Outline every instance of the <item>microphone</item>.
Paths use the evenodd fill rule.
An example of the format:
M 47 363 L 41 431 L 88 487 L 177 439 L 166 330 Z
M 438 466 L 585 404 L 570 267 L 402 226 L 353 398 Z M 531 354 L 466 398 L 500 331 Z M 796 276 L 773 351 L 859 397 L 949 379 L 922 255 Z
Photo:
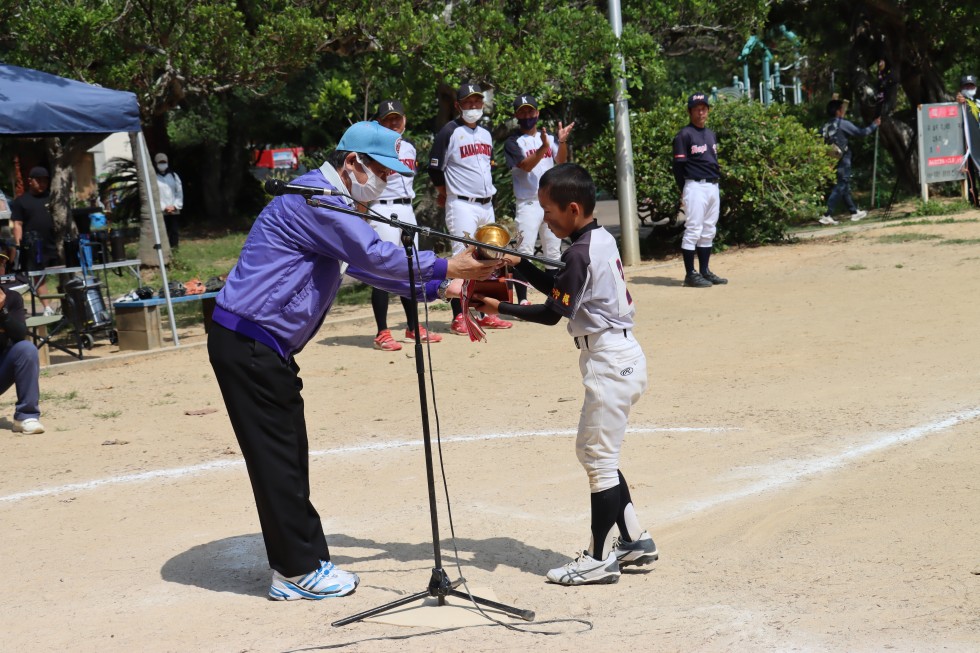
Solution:
M 267 193 L 271 195 L 276 196 L 287 194 L 296 194 L 308 197 L 317 195 L 328 196 L 347 196 L 345 192 L 323 188 L 291 184 L 277 179 L 269 179 L 264 182 L 264 188 Z

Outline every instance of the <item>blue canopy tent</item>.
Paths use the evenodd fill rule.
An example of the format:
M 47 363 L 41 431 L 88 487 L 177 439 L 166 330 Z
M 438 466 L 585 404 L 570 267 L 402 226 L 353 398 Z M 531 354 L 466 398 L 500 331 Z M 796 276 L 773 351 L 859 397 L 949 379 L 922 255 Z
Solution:
M 108 89 L 34 70 L 0 63 L 0 135 L 38 137 L 78 134 L 107 134 L 119 132 L 136 133 L 140 154 L 137 158 L 140 163 L 139 177 L 146 184 L 150 181 L 149 156 L 141 126 L 138 100 L 134 93 Z M 175 347 L 179 345 L 166 270 L 160 241 L 157 208 L 152 200 L 153 194 L 149 188 L 144 188 L 147 195 L 154 238 Z

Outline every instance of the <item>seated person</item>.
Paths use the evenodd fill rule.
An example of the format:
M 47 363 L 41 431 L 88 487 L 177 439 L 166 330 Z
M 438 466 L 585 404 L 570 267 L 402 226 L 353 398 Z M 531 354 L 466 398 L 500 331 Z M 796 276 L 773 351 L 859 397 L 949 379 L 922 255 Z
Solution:
M 28 434 L 44 433 L 44 428 L 39 419 L 39 376 L 40 372 L 37 348 L 29 338 L 23 296 L 14 290 L 2 286 L 0 294 L 0 394 L 4 393 L 13 385 L 16 390 L 16 402 L 13 431 Z

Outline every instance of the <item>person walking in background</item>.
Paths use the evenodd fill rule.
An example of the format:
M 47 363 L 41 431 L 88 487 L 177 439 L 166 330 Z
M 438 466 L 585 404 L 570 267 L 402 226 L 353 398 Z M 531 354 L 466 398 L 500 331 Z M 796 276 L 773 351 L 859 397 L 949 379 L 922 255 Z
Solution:
M 167 154 L 160 152 L 154 158 L 156 168 L 160 199 L 160 207 L 163 212 L 165 226 L 169 243 L 171 249 L 177 249 L 179 245 L 179 219 L 184 203 L 182 184 L 179 176 L 169 166 L 169 160 Z
M 446 227 L 450 234 L 458 237 L 473 236 L 479 227 L 496 222 L 492 201 L 496 190 L 492 181 L 493 149 L 492 136 L 488 130 L 478 124 L 484 112 L 484 94 L 480 86 L 473 84 L 462 84 L 457 91 L 456 109 L 460 116 L 446 124 L 436 135 L 431 151 L 428 172 L 437 192 L 437 204 L 445 208 Z M 469 335 L 463 319 L 461 302 L 457 299 L 451 302 L 454 317 L 451 326 L 451 333 L 458 335 Z M 494 315 L 486 315 L 476 321 L 483 329 L 507 329 L 514 325 Z M 453 254 L 463 251 L 464 244 L 453 241 Z
M 370 204 L 371 208 L 385 217 L 395 217 L 400 221 L 412 224 L 417 224 L 412 202 L 415 196 L 412 177 L 400 175 L 389 175 L 386 187 L 377 200 Z M 383 126 L 403 136 L 398 149 L 399 160 L 414 172 L 416 168 L 416 148 L 412 142 L 403 137 L 408 123 L 403 105 L 398 99 L 380 101 L 375 119 Z M 385 351 L 397 351 L 402 349 L 402 345 L 394 339 L 387 324 L 389 293 L 375 286 L 372 290 L 371 301 L 377 329 L 373 347 Z M 386 223 L 373 220 L 369 222 L 383 241 L 402 246 L 401 230 Z M 411 310 L 412 304 L 407 298 L 400 297 L 405 312 L 407 324 L 405 338 L 414 342 L 418 318 L 418 314 Z M 442 335 L 429 332 L 421 326 L 420 341 L 434 343 L 442 341 Z M 416 248 L 419 243 L 415 237 Z
M 561 241 L 544 222 L 542 209 L 537 196 L 539 180 L 543 174 L 558 164 L 566 162 L 568 158 L 567 140 L 575 122 L 565 127 L 559 122 L 556 138 L 550 137 L 544 127 L 537 129 L 539 113 L 536 97 L 522 93 L 514 101 L 515 116 L 519 129 L 506 140 L 504 148 L 507 166 L 511 170 L 516 204 L 515 220 L 520 237 L 517 251 L 523 255 L 534 254 L 537 240 L 540 236 L 544 258 L 559 260 L 561 253 Z M 522 284 L 515 284 L 515 293 L 519 304 L 527 304 L 527 287 Z M 515 270 L 514 275 L 521 279 L 520 273 Z
M 841 152 L 836 168 L 836 184 L 828 197 L 826 214 L 819 219 L 819 223 L 825 225 L 838 224 L 833 216 L 838 204 L 843 200 L 850 214 L 851 221 L 858 221 L 867 216 L 867 212 L 857 208 L 851 194 L 850 183 L 852 164 L 852 153 L 848 140 L 856 137 L 863 138 L 873 133 L 880 126 L 881 118 L 877 118 L 865 128 L 860 128 L 844 118 L 848 107 L 843 101 L 834 99 L 829 102 L 826 109 L 829 120 L 821 130 L 824 134 L 824 138 L 837 147 Z
M 684 286 L 701 288 L 727 284 L 727 280 L 716 275 L 708 267 L 720 212 L 720 195 L 719 190 L 720 168 L 717 157 L 718 144 L 715 133 L 706 127 L 710 106 L 706 94 L 696 93 L 690 96 L 687 103 L 690 123 L 679 131 L 673 142 L 673 173 L 681 193 L 681 201 L 686 215 L 685 228 L 681 246 L 685 270 Z M 695 254 L 698 260 L 699 271 L 695 270 L 694 264 Z

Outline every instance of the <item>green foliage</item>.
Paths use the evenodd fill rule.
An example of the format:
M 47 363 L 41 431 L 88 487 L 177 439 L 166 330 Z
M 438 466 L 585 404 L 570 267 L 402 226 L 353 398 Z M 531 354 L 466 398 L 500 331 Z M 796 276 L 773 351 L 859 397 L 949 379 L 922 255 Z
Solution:
M 911 214 L 914 217 L 922 217 L 954 214 L 970 210 L 971 206 L 969 202 L 961 198 L 950 201 L 934 200 L 924 201 L 919 201 L 915 209 Z
M 757 244 L 784 240 L 790 226 L 810 219 L 821 209 L 822 193 L 833 178 L 833 161 L 826 156 L 825 147 L 816 132 L 803 126 L 795 117 L 786 114 L 780 105 L 764 106 L 756 102 L 719 102 L 710 112 L 709 127 L 717 133 L 722 177 L 720 186 L 722 203 L 718 242 L 726 244 Z M 679 208 L 680 194 L 672 173 L 672 143 L 677 131 L 689 121 L 685 103 L 681 98 L 662 99 L 652 111 L 638 113 L 632 120 L 635 180 L 638 198 L 648 203 L 653 221 L 674 216 Z M 614 130 L 610 125 L 594 144 L 581 154 L 580 159 L 591 171 L 600 187 L 611 192 L 616 190 Z
M 132 160 L 119 158 L 114 158 L 109 161 L 106 176 L 99 183 L 99 196 L 105 200 L 110 200 L 113 207 L 111 211 L 111 217 L 114 224 L 122 226 L 127 224 L 139 222 L 141 209 L 136 166 Z
M 317 91 L 317 97 L 310 107 L 310 114 L 314 119 L 326 122 L 336 122 L 342 124 L 348 124 L 360 119 L 356 114 L 356 97 L 349 78 L 331 77 L 322 81 Z

